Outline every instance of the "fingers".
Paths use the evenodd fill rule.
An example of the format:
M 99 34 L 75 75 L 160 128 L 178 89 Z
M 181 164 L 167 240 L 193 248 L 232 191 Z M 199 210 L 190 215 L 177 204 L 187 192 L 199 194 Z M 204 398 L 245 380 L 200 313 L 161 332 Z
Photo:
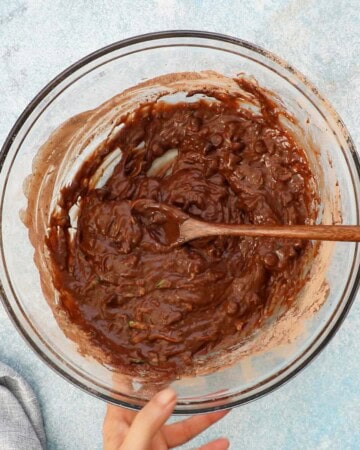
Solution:
M 165 389 L 154 396 L 144 408 L 138 413 L 133 422 L 126 438 L 120 450 L 146 450 L 150 447 L 152 438 L 163 425 L 171 414 L 176 404 L 176 393 L 171 389 Z
M 168 446 L 161 434 L 161 430 L 160 432 L 156 433 L 151 442 L 151 447 L 149 447 L 149 450 L 169 450 L 168 447 Z
M 183 444 L 190 440 L 203 431 L 224 417 L 229 411 L 221 411 L 221 412 L 206 414 L 207 415 L 196 416 L 174 424 L 166 426 L 163 431 L 164 435 L 169 447 L 175 447 Z
M 225 438 L 220 438 L 215 440 L 200 447 L 198 450 L 227 450 L 229 447 L 229 441 Z
M 131 422 L 131 420 L 128 421 L 126 415 L 126 414 L 130 412 L 123 409 L 112 405 L 108 405 L 106 415 L 104 420 L 103 429 L 103 438 L 104 450 L 118 450 L 121 444 L 124 440 L 129 430 L 129 425 Z
M 124 421 L 129 425 L 131 424 L 136 415 L 136 412 L 126 408 L 109 404 L 108 403 L 106 414 L 104 420 L 104 426 L 115 421 Z
M 116 450 L 120 447 L 130 426 L 136 415 L 136 412 L 119 406 L 109 405 L 108 404 L 103 426 L 103 434 L 104 446 L 106 437 L 110 435 L 117 435 L 119 443 Z M 134 394 L 132 384 L 128 377 L 118 372 L 113 372 L 112 376 L 113 386 L 114 390 L 130 396 Z M 125 422 L 128 426 L 127 427 L 123 426 Z M 126 430 L 125 436 L 123 430 Z

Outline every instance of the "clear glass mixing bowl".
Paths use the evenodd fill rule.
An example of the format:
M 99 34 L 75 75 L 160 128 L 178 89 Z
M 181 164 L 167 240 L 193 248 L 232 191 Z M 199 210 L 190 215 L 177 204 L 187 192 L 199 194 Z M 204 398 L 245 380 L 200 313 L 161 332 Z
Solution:
M 285 106 L 297 119 L 302 131 L 302 138 L 309 153 L 309 159 L 320 168 L 322 206 L 318 219 L 329 224 L 340 210 L 343 224 L 359 224 L 359 162 L 351 139 L 338 115 L 305 78 L 281 59 L 250 43 L 226 36 L 203 32 L 177 31 L 150 34 L 115 43 L 86 57 L 67 69 L 47 85 L 28 106 L 12 129 L 2 149 L 0 158 L 1 226 L 1 252 L 0 265 L 1 291 L 3 303 L 14 323 L 27 342 L 47 364 L 69 381 L 91 394 L 113 403 L 136 409 L 141 407 L 157 386 L 146 385 L 146 380 L 131 380 L 78 353 L 73 342 L 67 339 L 58 326 L 41 290 L 39 274 L 33 260 L 34 250 L 29 241 L 27 231 L 20 218 L 20 211 L 26 207 L 26 199 L 23 192 L 23 180 L 31 173 L 33 156 L 55 128 L 72 116 L 95 107 L 116 94 L 140 82 L 166 73 L 190 71 L 213 70 L 228 76 L 243 72 L 254 76 L 261 85 L 280 95 Z M 210 374 L 178 380 L 172 384 L 178 394 L 178 403 L 175 412 L 189 414 L 233 407 L 257 398 L 279 386 L 297 373 L 317 355 L 337 330 L 349 309 L 355 295 L 359 279 L 359 247 L 353 243 L 337 243 L 330 247 L 319 248 L 323 262 L 316 259 L 311 270 L 311 278 L 318 278 L 318 291 L 310 291 L 306 286 L 299 298 L 299 303 L 325 290 L 327 294 L 326 302 L 303 309 L 296 325 L 302 324 L 295 340 L 284 337 L 261 351 L 245 353 L 232 364 Z M 141 383 L 146 389 L 139 389 Z

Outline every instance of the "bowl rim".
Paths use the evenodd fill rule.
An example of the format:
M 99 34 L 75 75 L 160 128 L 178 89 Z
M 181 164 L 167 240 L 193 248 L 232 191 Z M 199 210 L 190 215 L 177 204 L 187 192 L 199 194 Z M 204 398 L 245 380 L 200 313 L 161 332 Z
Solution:
M 333 117 L 340 128 L 349 148 L 358 177 L 360 180 L 360 160 L 353 141 L 343 121 L 329 102 L 321 95 L 316 87 L 300 72 L 281 58 L 257 45 L 236 37 L 214 32 L 191 30 L 167 30 L 147 33 L 117 41 L 90 53 L 69 66 L 47 83 L 29 103 L 20 115 L 11 129 L 2 146 L 0 153 L 0 173 L 2 170 L 5 160 L 15 138 L 28 118 L 40 102 L 60 83 L 87 64 L 107 54 L 125 47 L 149 41 L 170 38 L 191 38 L 208 39 L 233 44 L 257 53 L 276 63 L 298 79 L 308 88 Z M 191 410 L 176 408 L 173 414 L 180 415 L 199 414 L 232 408 L 248 403 L 273 391 L 286 383 L 306 367 L 326 346 L 337 332 L 348 313 L 355 299 L 360 280 L 360 266 L 359 266 L 346 302 L 340 314 L 331 326 L 322 342 L 313 350 L 308 350 L 323 333 L 325 329 L 321 331 L 317 337 L 292 364 L 303 357 L 304 353 L 309 353 L 302 362 L 292 369 L 282 378 L 269 386 L 265 386 L 262 390 L 242 399 L 235 400 L 223 405 L 201 407 L 201 403 L 195 404 L 195 408 Z M 76 379 L 49 357 L 43 351 L 23 327 L 13 309 L 5 293 L 2 281 L 0 278 L 0 296 L 3 305 L 14 326 L 27 344 L 53 371 L 72 384 L 93 396 L 113 404 L 134 410 L 139 410 L 141 406 L 113 398 L 88 386 L 82 381 Z M 0 222 L 0 238 L 2 241 L 2 228 Z M 290 369 L 287 365 L 280 373 Z M 2 259 L 5 261 L 1 245 Z M 355 249 L 358 250 L 358 243 Z

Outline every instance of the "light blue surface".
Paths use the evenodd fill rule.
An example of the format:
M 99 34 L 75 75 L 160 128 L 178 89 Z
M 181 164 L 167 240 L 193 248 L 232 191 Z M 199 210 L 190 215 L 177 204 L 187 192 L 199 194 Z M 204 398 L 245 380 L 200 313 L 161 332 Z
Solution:
M 198 29 L 229 34 L 258 44 L 279 55 L 305 74 L 333 104 L 347 125 L 359 149 L 360 147 L 360 17 L 358 0 L 253 0 L 245 1 L 223 0 L 115 0 L 111 1 L 79 0 L 0 0 L 0 142 L 2 143 L 17 117 L 40 89 L 59 72 L 88 53 L 108 44 L 137 34 L 168 29 Z M 300 449 L 360 449 L 360 301 L 357 301 L 339 332 L 317 359 L 297 377 L 275 392 L 253 403 L 235 410 L 221 422 L 196 440 L 195 444 L 203 443 L 219 435 L 229 436 L 233 449 Z M 101 428 L 105 405 L 67 383 L 43 364 L 24 343 L 0 306 L 0 358 L 24 375 L 34 388 L 41 401 L 50 449 L 73 450 L 101 449 Z

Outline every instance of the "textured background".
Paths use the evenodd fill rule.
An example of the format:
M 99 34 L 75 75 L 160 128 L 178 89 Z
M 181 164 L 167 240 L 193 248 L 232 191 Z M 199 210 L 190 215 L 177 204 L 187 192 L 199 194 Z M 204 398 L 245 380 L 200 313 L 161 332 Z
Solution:
M 60 71 L 86 54 L 115 41 L 141 33 L 170 29 L 197 29 L 225 33 L 251 41 L 281 56 L 305 74 L 333 104 L 347 125 L 359 149 L 360 147 L 360 64 L 360 20 L 358 0 L 251 0 L 247 1 L 225 0 L 48 0 L 0 0 L 0 142 L 2 143 L 17 117 L 40 89 Z M 220 434 L 229 436 L 233 449 L 360 449 L 360 302 L 357 301 L 337 335 L 316 360 L 296 378 L 272 394 L 253 403 L 234 410 L 228 417 L 196 440 L 198 445 Z M 41 400 L 50 449 L 73 450 L 101 449 L 101 428 L 105 405 L 67 383 L 45 366 L 23 342 L 0 306 L 0 358 L 24 375 L 32 385 Z

